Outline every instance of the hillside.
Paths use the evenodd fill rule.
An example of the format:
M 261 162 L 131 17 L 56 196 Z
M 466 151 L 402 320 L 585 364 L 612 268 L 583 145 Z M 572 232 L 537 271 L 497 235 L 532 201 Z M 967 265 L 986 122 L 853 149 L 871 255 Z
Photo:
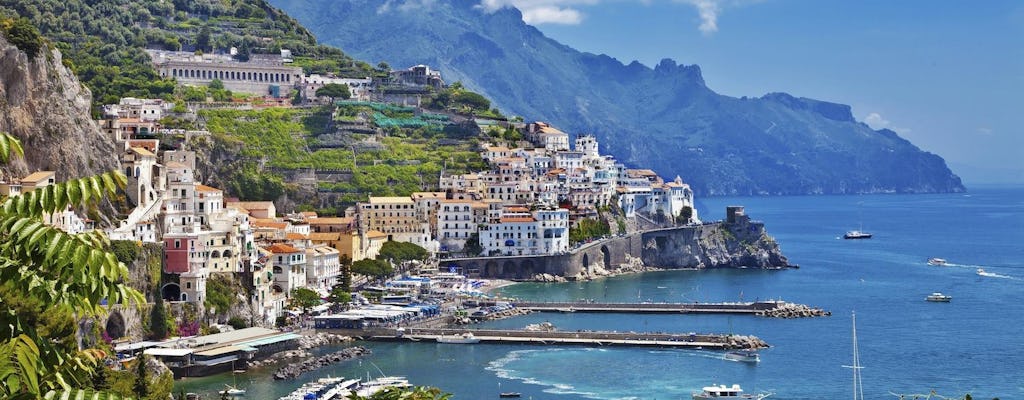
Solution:
M 313 35 L 293 19 L 261 0 L 205 0 L 183 1 L 145 0 L 0 0 L 0 16 L 28 18 L 64 55 L 64 61 L 92 92 L 98 105 L 116 103 L 122 97 L 159 98 L 171 99 L 174 92 L 174 81 L 160 79 L 143 49 L 150 48 L 191 51 L 227 53 L 231 47 L 237 48 L 241 57 L 259 53 L 278 53 L 282 48 L 293 50 L 296 63 L 308 72 L 332 72 L 345 76 L 365 77 L 375 73 L 374 68 L 346 55 L 335 47 L 319 45 Z
M 580 52 L 548 38 L 532 26 L 524 24 L 518 10 L 505 8 L 489 15 L 474 7 L 479 0 L 432 2 L 423 7 L 381 9 L 379 3 L 367 0 L 270 0 L 310 28 L 325 43 L 334 44 L 363 59 L 386 62 L 398 67 L 424 63 L 440 68 L 449 82 L 457 80 L 492 99 L 503 111 L 533 119 L 546 120 L 572 133 L 592 132 L 601 139 L 603 148 L 631 166 L 648 165 L 664 176 L 682 175 L 701 195 L 907 192 L 955 192 L 965 189 L 939 156 L 922 151 L 890 130 L 874 130 L 854 119 L 849 106 L 775 93 L 758 98 L 736 98 L 719 95 L 705 85 L 699 67 L 664 60 L 653 69 L 635 62 L 627 65 L 611 57 Z

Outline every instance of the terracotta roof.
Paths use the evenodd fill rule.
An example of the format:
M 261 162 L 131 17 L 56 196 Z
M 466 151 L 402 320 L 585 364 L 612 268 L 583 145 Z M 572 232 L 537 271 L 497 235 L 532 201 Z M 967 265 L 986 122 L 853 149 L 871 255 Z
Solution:
M 155 154 L 148 150 L 144 148 L 140 147 L 131 147 L 131 151 L 143 156 L 155 156 Z
M 305 235 L 301 234 L 301 233 L 290 232 L 285 234 L 285 239 L 290 240 L 305 240 L 309 238 Z
M 555 128 L 545 125 L 540 127 L 540 132 L 546 134 L 565 134 L 565 133 Z
M 280 222 L 272 221 L 274 222 L 258 221 L 250 221 L 250 225 L 254 227 L 261 228 L 269 228 L 280 229 L 282 230 L 287 228 L 288 223 L 284 222 Z
M 299 212 L 299 216 L 300 215 L 307 218 L 318 218 L 318 214 L 316 212 L 310 211 L 305 211 L 303 212 Z
M 509 151 L 509 148 L 502 146 L 489 146 L 488 148 L 487 146 L 487 151 L 492 152 L 505 152 Z
M 366 232 L 365 236 L 368 238 L 382 238 L 382 237 L 386 238 L 388 234 L 379 231 L 373 230 L 371 230 Z
M 279 243 L 277 243 L 272 245 L 267 248 L 271 253 L 279 254 L 280 253 L 298 253 L 301 251 L 290 245 Z
M 309 239 L 313 241 L 331 241 L 340 240 L 342 233 L 340 232 L 313 232 L 309 234 Z
M 507 208 L 506 206 L 506 211 L 511 212 L 529 212 L 529 210 L 527 207 L 519 206 L 508 206 Z
M 219 189 L 208 186 L 201 184 L 195 184 L 195 189 L 200 192 L 216 193 L 220 193 L 223 192 Z
M 21 179 L 21 183 L 34 183 L 48 179 L 54 177 L 55 173 L 54 171 L 39 171 L 31 174 Z

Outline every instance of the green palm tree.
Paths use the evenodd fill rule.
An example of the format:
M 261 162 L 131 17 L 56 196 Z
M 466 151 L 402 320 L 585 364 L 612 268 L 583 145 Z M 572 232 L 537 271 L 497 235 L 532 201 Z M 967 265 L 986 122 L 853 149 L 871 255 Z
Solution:
M 42 216 L 59 212 L 71 207 L 95 204 L 125 185 L 126 177 L 117 171 L 68 181 L 13 196 L 0 196 L 0 284 L 10 291 L 39 301 L 49 310 L 67 311 L 80 318 L 100 317 L 106 312 L 104 301 L 110 304 L 143 303 L 144 299 L 140 293 L 123 283 L 128 277 L 128 269 L 109 250 L 109 239 L 100 231 L 70 234 L 43 223 Z M 11 304 L 0 300 L 0 398 L 21 399 L 60 399 L 65 398 L 122 399 L 116 395 L 80 390 L 88 387 L 93 368 L 107 355 L 96 349 L 77 350 L 71 354 L 39 336 L 34 326 L 22 320 Z M 23 156 L 23 151 L 19 139 L 0 131 L 0 163 L 8 163 L 12 158 Z

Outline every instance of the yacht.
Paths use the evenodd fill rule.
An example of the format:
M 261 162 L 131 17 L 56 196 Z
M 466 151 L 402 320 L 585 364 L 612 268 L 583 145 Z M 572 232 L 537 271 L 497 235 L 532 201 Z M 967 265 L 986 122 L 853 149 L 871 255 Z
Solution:
M 926 300 L 932 302 L 950 302 L 953 296 L 945 295 L 939 292 L 935 292 L 925 298 Z
M 730 387 L 725 385 L 711 386 L 702 388 L 702 391 L 698 393 L 693 393 L 692 398 L 694 400 L 719 399 L 752 399 L 759 400 L 771 396 L 771 393 L 745 394 L 738 384 L 734 384 Z
M 728 360 L 753 363 L 756 363 L 760 361 L 759 355 L 757 352 L 750 350 L 738 350 L 736 351 L 730 351 L 725 354 L 724 358 Z
M 858 230 L 847 231 L 843 238 L 846 239 L 869 239 L 873 236 L 871 233 L 865 232 Z
M 359 383 L 360 379 L 346 379 L 342 377 L 326 377 L 305 384 L 288 395 L 280 398 L 279 400 L 338 400 L 346 398 L 349 394 Z
M 947 264 L 947 260 L 940 258 L 931 258 L 927 261 L 928 265 L 937 266 L 946 266 Z
M 358 397 L 367 398 L 389 387 L 394 387 L 402 389 L 408 388 L 412 386 L 405 377 L 382 377 L 373 380 L 369 380 L 357 386 L 353 391 Z
M 440 343 L 459 344 L 470 344 L 479 343 L 481 339 L 474 337 L 473 333 L 467 332 L 460 335 L 447 337 L 443 335 L 439 336 L 436 340 Z

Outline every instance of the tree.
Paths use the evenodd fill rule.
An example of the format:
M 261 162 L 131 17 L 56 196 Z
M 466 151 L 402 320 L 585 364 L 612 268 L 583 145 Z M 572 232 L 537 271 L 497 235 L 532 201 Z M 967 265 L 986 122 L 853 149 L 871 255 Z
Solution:
M 0 286 L 41 303 L 50 310 L 74 313 L 79 319 L 98 317 L 107 311 L 102 301 L 114 304 L 144 303 L 144 297 L 140 293 L 122 283 L 129 278 L 127 267 L 109 250 L 109 239 L 100 231 L 70 234 L 44 224 L 41 215 L 98 203 L 105 196 L 114 194 L 128 181 L 122 173 L 114 171 L 95 176 L 70 180 L 34 190 L 17 196 L 0 197 Z M 88 387 L 94 369 L 103 353 L 93 349 L 69 352 L 52 342 L 41 337 L 35 326 L 24 320 L 4 298 L 0 300 L 0 354 L 17 356 L 0 358 L 0 398 L 36 398 L 55 393 L 67 394 L 74 388 Z M 7 133 L 0 133 L 0 162 L 4 163 L 23 154 L 20 141 Z
M 468 256 L 476 256 L 482 253 L 484 249 L 480 243 L 479 236 L 478 232 L 473 232 L 470 236 L 466 241 L 464 246 L 464 250 Z
M 347 398 L 351 400 L 447 400 L 451 398 L 452 394 L 442 392 L 439 388 L 433 387 L 417 386 L 409 388 L 388 387 L 368 397 L 363 397 L 353 394 Z
M 133 388 L 133 393 L 140 399 L 145 399 L 149 393 L 148 382 L 148 376 L 146 366 L 146 356 L 142 355 L 137 359 L 137 363 L 135 381 Z
M 334 309 L 338 310 L 343 309 L 347 309 L 347 305 L 353 300 L 349 289 L 341 284 L 333 286 L 326 300 L 334 304 Z
M 308 311 L 308 309 L 318 305 L 321 303 L 321 299 L 318 293 L 310 289 L 304 288 L 296 288 L 292 290 L 289 302 L 290 307 L 299 307 L 304 313 Z
M 352 260 L 350 256 L 346 254 L 342 254 L 339 261 L 341 268 L 341 273 L 338 277 L 338 283 L 343 287 L 346 292 L 350 292 L 352 288 L 352 275 Z
M 160 293 L 158 288 L 154 296 L 155 300 L 153 308 L 150 314 L 150 327 L 151 333 L 150 338 L 154 340 L 161 340 L 167 337 L 167 316 L 161 293 Z
M 352 268 L 352 272 L 378 279 L 383 279 L 393 274 L 393 267 L 387 262 L 381 260 L 369 259 L 363 259 L 353 263 Z
M 377 66 L 377 70 L 388 73 L 392 70 L 390 66 L 387 62 L 383 61 L 380 61 Z
M 315 93 L 317 97 L 329 97 L 332 104 L 336 98 L 349 99 L 351 95 L 348 85 L 333 83 L 329 83 L 318 89 L 317 89 Z
M 388 260 L 395 264 L 400 264 L 407 261 L 420 260 L 426 260 L 429 255 L 428 251 L 422 247 L 410 242 L 405 242 L 389 241 L 383 244 L 376 258 L 379 260 Z
M 209 25 L 205 25 L 201 27 L 196 37 L 196 44 L 197 50 L 204 51 L 210 48 L 211 34 L 211 30 Z
M 219 79 L 213 79 L 208 85 L 209 88 L 213 90 L 223 90 L 224 86 L 223 82 Z

